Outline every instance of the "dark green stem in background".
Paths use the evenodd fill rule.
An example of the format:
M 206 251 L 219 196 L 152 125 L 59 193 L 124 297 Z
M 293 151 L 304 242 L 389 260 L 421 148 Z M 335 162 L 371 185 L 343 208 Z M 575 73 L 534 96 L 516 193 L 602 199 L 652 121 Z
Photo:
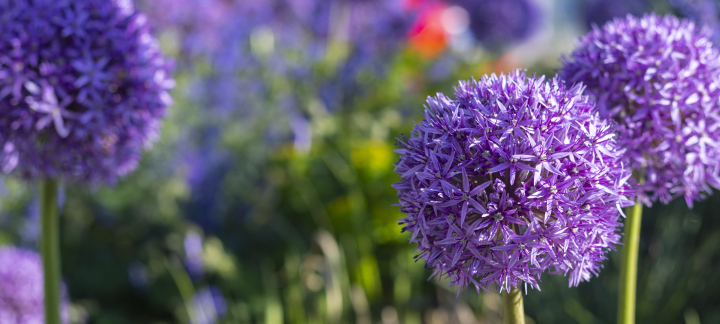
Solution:
M 520 290 L 516 288 L 512 288 L 509 292 L 502 293 L 503 324 L 525 324 L 524 315 L 523 298 Z
M 60 324 L 60 273 L 59 225 L 57 192 L 58 190 L 58 181 L 53 179 L 49 179 L 41 182 L 41 216 L 42 236 L 40 240 L 43 263 L 44 279 L 44 300 L 46 324 Z
M 183 300 L 188 317 L 188 323 L 195 324 L 194 322 L 196 317 L 193 308 L 192 302 L 192 298 L 195 293 L 195 290 L 191 279 L 185 270 L 177 270 L 167 259 L 164 264 L 171 275 L 177 287 L 180 294 L 182 300 Z
M 623 248 L 620 271 L 620 279 L 618 305 L 618 324 L 631 324 L 635 323 L 636 294 L 637 278 L 637 267 L 638 253 L 642 212 L 642 205 L 640 201 L 637 201 L 628 214 L 625 223 L 625 227 L 623 241 Z

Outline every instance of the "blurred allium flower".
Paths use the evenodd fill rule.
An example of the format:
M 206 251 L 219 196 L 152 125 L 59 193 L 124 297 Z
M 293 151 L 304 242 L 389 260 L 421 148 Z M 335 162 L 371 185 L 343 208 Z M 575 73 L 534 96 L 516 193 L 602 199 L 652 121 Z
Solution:
M 153 28 L 164 31 L 172 31 L 176 32 L 180 42 L 181 50 L 188 54 L 192 55 L 214 50 L 221 46 L 219 31 L 232 17 L 232 1 L 220 0 L 139 0 L 137 5 L 152 19 L 151 24 Z
M 539 8 L 530 0 L 505 0 L 501 1 L 493 0 L 451 0 L 450 3 L 456 4 L 468 11 L 470 18 L 470 28 L 475 38 L 484 45 L 495 49 L 524 39 L 530 35 L 537 27 L 540 15 Z
M 585 24 L 588 28 L 592 28 L 593 24 L 601 26 L 616 17 L 623 17 L 629 14 L 634 15 L 640 15 L 651 10 L 650 5 L 647 0 L 592 0 L 584 2 L 586 3 L 583 9 Z
M 697 26 L 704 26 L 710 29 L 711 34 L 711 38 L 716 47 L 720 42 L 720 23 L 718 2 L 713 0 L 670 0 L 671 4 L 684 16 L 695 21 Z
M 191 323 L 200 324 L 215 324 L 227 311 L 227 305 L 220 290 L 215 287 L 210 287 L 208 288 L 204 288 L 198 291 L 192 298 L 192 313 L 194 317 Z
M 179 160 L 183 160 L 187 169 L 186 181 L 190 191 L 190 195 L 182 208 L 191 220 L 201 227 L 205 233 L 213 233 L 218 230 L 222 208 L 224 178 L 228 173 L 234 162 L 229 152 L 221 146 L 221 131 L 218 127 L 213 125 L 188 131 L 183 142 Z
M 155 39 L 151 37 L 146 26 L 146 17 L 133 9 L 132 5 L 126 1 L 87 0 L 69 1 L 24 1 L 11 0 L 0 2 L 0 34 L 4 35 L 0 41 L 0 108 L 4 112 L 0 121 L 0 162 L 3 172 L 12 173 L 24 178 L 59 177 L 80 182 L 111 182 L 135 168 L 143 148 L 156 138 L 161 119 L 171 100 L 167 92 L 173 83 L 168 74 L 168 64 L 160 54 Z
M 19 324 L 33 324 L 44 323 L 44 295 L 42 262 L 39 254 L 33 251 L 8 247 L 0 247 L 0 323 Z M 67 306 L 67 301 L 63 301 L 61 317 L 64 323 L 68 323 L 69 317 Z
M 667 204 L 674 197 L 684 195 L 688 205 L 711 192 L 709 185 L 720 188 L 720 122 L 718 115 L 720 68 L 718 53 L 708 38 L 708 30 L 697 28 L 694 23 L 671 16 L 660 17 L 653 14 L 638 18 L 630 16 L 624 19 L 617 19 L 583 37 L 570 57 L 564 58 L 560 74 L 568 83 L 581 81 L 588 87 L 588 93 L 596 97 L 601 116 L 618 121 L 618 145 L 627 149 L 626 155 L 632 168 L 642 173 L 645 181 L 639 188 L 639 197 L 649 206 L 655 199 Z
M 134 288 L 139 289 L 146 288 L 148 281 L 148 276 L 147 271 L 145 267 L 140 261 L 134 261 L 128 265 L 128 278 L 130 283 Z
M 201 278 L 204 273 L 203 250 L 203 240 L 199 233 L 195 231 L 189 231 L 185 236 L 183 243 L 184 249 L 184 258 L 183 263 L 184 263 L 189 275 L 193 278 Z
M 558 78 L 544 83 L 544 78 L 526 77 L 524 72 L 516 71 L 507 75 L 484 76 L 481 80 L 462 81 L 455 89 L 455 99 L 441 94 L 427 100 L 424 120 L 415 126 L 410 139 L 404 136 L 398 141 L 400 158 L 395 170 L 403 177 L 394 187 L 398 190 L 401 209 L 407 216 L 399 221 L 404 230 L 412 233 L 411 242 L 418 243 L 417 258 L 426 260 L 426 266 L 434 270 L 433 276 L 448 277 L 451 284 L 464 288 L 473 285 L 486 290 L 493 284 L 508 290 L 524 282 L 537 289 L 540 276 L 546 270 L 570 275 L 570 286 L 576 286 L 598 272 L 605 254 L 619 241 L 619 209 L 633 204 L 628 198 L 632 191 L 627 181 L 631 177 L 619 159 L 622 153 L 616 146 L 613 131 L 609 123 L 598 118 L 593 101 L 582 95 L 582 87 L 574 86 L 568 91 Z

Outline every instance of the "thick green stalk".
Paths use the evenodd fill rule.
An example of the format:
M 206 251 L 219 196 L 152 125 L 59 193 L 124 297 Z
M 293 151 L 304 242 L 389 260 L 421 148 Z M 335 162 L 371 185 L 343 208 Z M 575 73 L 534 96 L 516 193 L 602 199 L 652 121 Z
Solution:
M 509 292 L 502 293 L 503 322 L 505 324 L 525 324 L 524 315 L 523 298 L 520 290 L 516 288 L 512 288 Z
M 631 324 L 635 323 L 636 294 L 637 278 L 637 267 L 642 211 L 642 204 L 638 200 L 626 217 L 623 244 L 623 248 L 620 271 L 619 299 L 618 300 L 618 324 Z
M 49 179 L 41 182 L 41 216 L 42 236 L 40 240 L 43 263 L 44 279 L 44 304 L 46 324 L 60 324 L 60 306 L 61 294 L 60 290 L 61 274 L 60 264 L 59 231 L 58 202 L 57 194 L 58 188 L 58 181 L 53 179 Z

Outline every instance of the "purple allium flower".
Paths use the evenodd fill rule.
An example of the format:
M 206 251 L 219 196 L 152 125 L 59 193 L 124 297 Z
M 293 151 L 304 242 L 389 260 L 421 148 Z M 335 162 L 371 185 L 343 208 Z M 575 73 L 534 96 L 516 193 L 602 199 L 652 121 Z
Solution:
M 589 94 L 596 97 L 601 116 L 618 121 L 619 146 L 625 148 L 630 167 L 642 174 L 644 181 L 638 188 L 640 198 L 647 206 L 658 199 L 665 204 L 675 197 L 684 195 L 688 206 L 711 192 L 709 185 L 720 189 L 720 122 L 718 115 L 720 64 L 717 51 L 710 42 L 707 30 L 698 28 L 693 22 L 670 16 L 661 17 L 653 14 L 638 18 L 631 16 L 613 21 L 592 31 L 580 40 L 577 48 L 570 57 L 565 57 L 560 74 L 568 82 L 584 82 Z
M 426 260 L 426 266 L 434 270 L 433 276 L 448 277 L 451 284 L 463 288 L 473 286 L 486 290 L 493 284 L 508 290 L 524 282 L 537 289 L 541 274 L 546 270 L 570 275 L 570 286 L 576 286 L 598 272 L 607 251 L 614 248 L 620 237 L 618 233 L 620 208 L 631 205 L 632 188 L 627 182 L 631 175 L 623 167 L 610 123 L 599 119 L 593 101 L 582 95 L 582 86 L 574 86 L 567 91 L 558 77 L 546 83 L 543 78 L 528 77 L 521 70 L 505 75 L 484 76 L 481 80 L 462 81 L 455 89 L 455 99 L 439 93 L 435 98 L 428 98 L 424 118 L 414 129 L 410 138 L 404 136 L 398 140 L 400 159 L 395 168 L 402 178 L 396 185 L 401 208 L 406 217 L 399 220 L 404 230 L 412 233 L 411 242 L 418 243 L 416 258 Z
M 203 248 L 203 240 L 199 233 L 190 230 L 185 236 L 183 243 L 184 249 L 184 258 L 183 263 L 184 263 L 189 275 L 194 279 L 201 278 L 204 273 Z
M 155 40 L 148 32 L 145 16 L 137 11 L 126 1 L 87 0 L 67 1 L 26 1 L 11 0 L 0 2 L 0 34 L 4 35 L 0 41 L 0 108 L 3 112 L 0 122 L 0 161 L 3 172 L 14 174 L 26 179 L 57 177 L 80 182 L 111 182 L 135 168 L 144 147 L 157 137 L 161 119 L 171 101 L 167 91 L 173 83 L 168 74 L 168 64 L 161 55 Z
M 720 28 L 719 9 L 718 2 L 713 0 L 671 0 L 670 3 L 684 16 L 695 21 L 697 26 L 704 26 L 710 29 L 711 33 L 711 39 L 716 46 L 720 43 Z
M 215 324 L 227 311 L 227 305 L 220 290 L 213 286 L 201 289 L 193 296 L 191 301 L 193 318 L 191 323 L 202 324 Z
M 450 3 L 456 4 L 468 11 L 470 18 L 470 29 L 477 40 L 486 46 L 493 48 L 498 48 L 514 42 L 522 40 L 530 35 L 536 28 L 538 24 L 540 15 L 539 8 L 530 0 L 505 0 L 501 1 L 493 0 L 451 0 Z
M 35 324 L 44 323 L 44 295 L 42 261 L 39 254 L 33 251 L 9 247 L 0 247 L 0 323 L 21 324 Z M 61 316 L 63 323 L 67 323 L 69 319 L 67 299 L 63 298 Z

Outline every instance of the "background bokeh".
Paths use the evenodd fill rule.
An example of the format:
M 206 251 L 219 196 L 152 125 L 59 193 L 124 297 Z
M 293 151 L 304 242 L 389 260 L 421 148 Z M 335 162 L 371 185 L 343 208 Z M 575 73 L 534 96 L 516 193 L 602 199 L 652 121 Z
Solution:
M 145 11 L 166 54 L 175 58 L 174 105 L 169 109 L 160 140 L 145 155 L 138 170 L 111 187 L 86 188 L 66 183 L 62 191 L 61 241 L 62 271 L 72 303 L 71 315 L 75 323 L 497 323 L 500 319 L 500 298 L 494 293 L 459 292 L 446 289 L 447 282 L 427 279 L 431 273 L 414 259 L 408 233 L 401 233 L 396 220 L 401 217 L 394 189 L 395 138 L 412 130 L 413 122 L 422 118 L 424 99 L 439 91 L 450 92 L 458 80 L 525 67 L 530 72 L 553 76 L 563 53 L 571 52 L 575 40 L 595 24 L 601 24 L 614 16 L 647 12 L 670 13 L 696 20 L 714 31 L 718 29 L 718 2 L 695 0 L 442 0 L 135 0 L 136 5 Z M 720 196 L 714 195 L 689 210 L 682 200 L 646 208 L 642 226 L 638 289 L 638 321 L 642 323 L 720 323 Z M 564 277 L 544 275 L 540 291 L 528 290 L 524 301 L 529 323 L 606 323 L 615 321 L 619 253 L 612 253 L 599 277 L 570 290 Z M 37 188 L 5 177 L 1 184 L 0 243 L 37 249 L 39 212 Z

